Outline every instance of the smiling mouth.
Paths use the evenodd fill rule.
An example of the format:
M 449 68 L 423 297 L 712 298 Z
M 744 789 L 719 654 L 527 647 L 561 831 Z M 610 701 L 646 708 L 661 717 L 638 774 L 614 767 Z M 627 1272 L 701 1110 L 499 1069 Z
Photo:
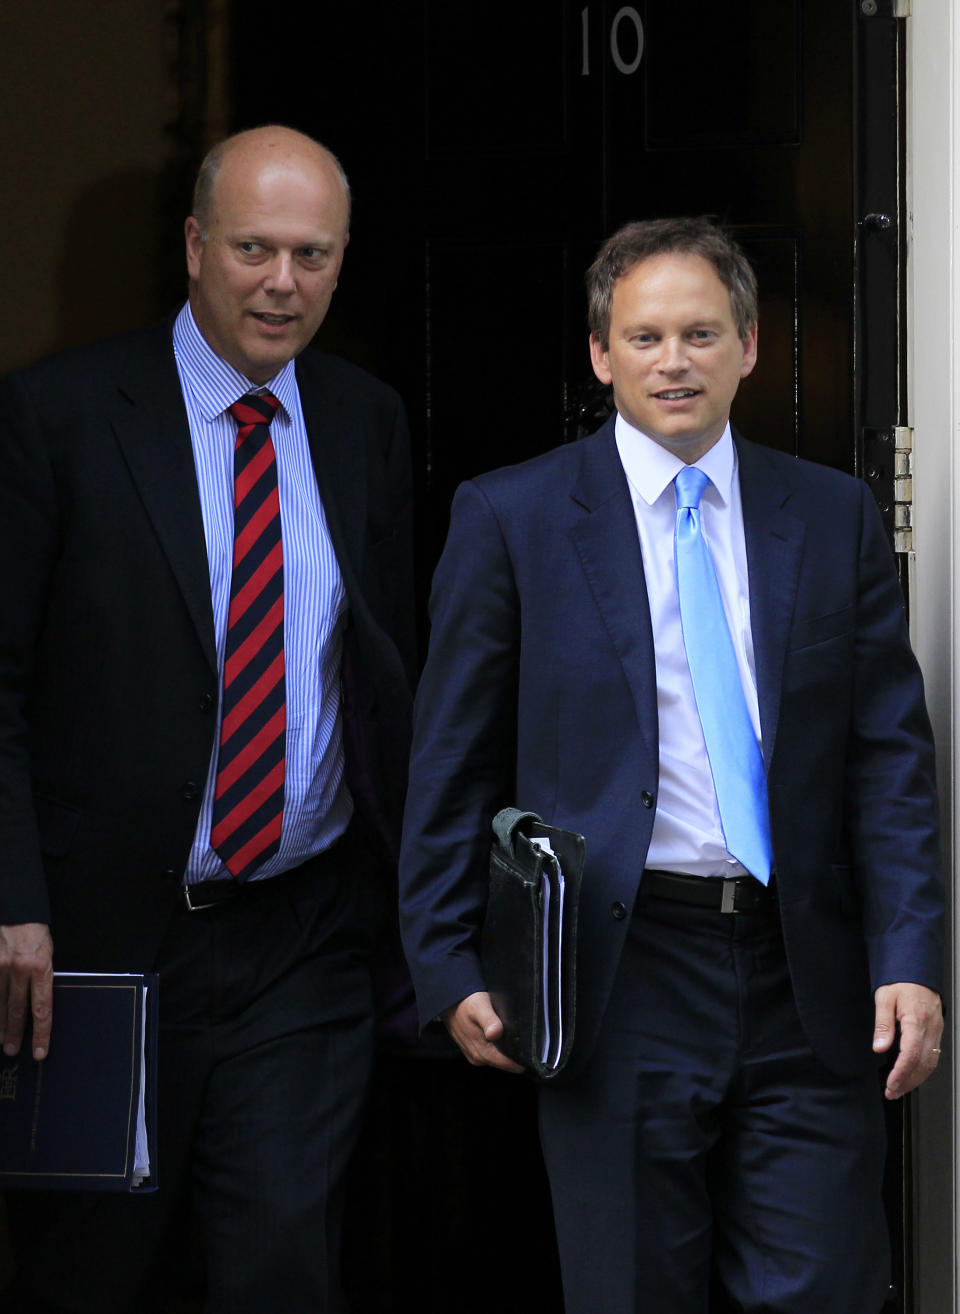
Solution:
M 658 399 L 668 401 L 678 401 L 690 399 L 698 395 L 699 390 L 691 389 L 675 389 L 671 390 L 666 390 L 653 394 Z
M 265 312 L 252 312 L 253 316 L 261 322 L 273 326 L 280 326 L 293 321 L 294 315 L 278 314 L 273 314 Z

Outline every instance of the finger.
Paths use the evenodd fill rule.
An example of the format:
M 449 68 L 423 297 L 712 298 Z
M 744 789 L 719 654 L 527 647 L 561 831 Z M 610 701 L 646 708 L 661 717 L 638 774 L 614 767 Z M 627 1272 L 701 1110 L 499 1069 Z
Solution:
M 484 1035 L 492 1038 L 499 1037 L 502 1033 L 503 1028 L 501 1019 L 491 1003 L 489 996 L 485 992 L 481 992 L 465 1001 L 464 1013 L 480 1030 Z
M 53 986 L 51 972 L 33 980 L 31 992 L 31 1009 L 33 1021 L 33 1057 L 38 1060 L 45 1058 L 49 1051 L 52 1024 Z
M 5 1019 L 3 1051 L 8 1056 L 14 1056 L 19 1052 L 24 1032 L 28 997 L 26 979 L 12 978 L 9 982 Z
M 525 1070 L 502 1053 L 493 1041 L 502 1034 L 503 1026 L 494 1014 L 493 1021 L 487 1020 L 488 1035 L 477 1018 L 459 1019 L 451 1027 L 451 1034 L 469 1062 L 475 1066 L 491 1066 L 506 1071 L 517 1073 Z
M 443 1020 L 450 1034 L 461 1048 L 469 1049 L 471 1053 L 488 1038 L 494 1040 L 499 1038 L 499 1019 L 485 992 L 477 992 L 442 1013 Z
M 888 1075 L 885 1090 L 885 1097 L 891 1100 L 898 1099 L 910 1089 L 913 1074 L 916 1066 L 915 1062 L 902 1053 L 901 1054 Z
M 502 1037 L 504 1030 L 501 1018 L 491 1009 L 491 1017 L 484 1025 L 483 1030 L 484 1044 L 482 1048 L 483 1056 L 483 1061 L 487 1064 L 512 1073 L 522 1073 L 525 1069 L 502 1053 L 496 1043 Z
M 507 1057 L 495 1045 L 485 1042 L 472 1044 L 467 1048 L 461 1047 L 469 1062 L 475 1066 L 489 1066 L 513 1073 L 520 1073 L 524 1071 L 523 1067 Z
M 504 1029 L 501 1018 L 492 1009 L 484 1016 L 477 1019 L 484 1037 L 488 1042 L 495 1042 L 502 1037 Z
M 896 1099 L 920 1085 L 935 1069 L 939 1060 L 942 1026 L 932 1019 L 928 1025 L 908 1017 L 901 1020 L 900 1052 L 896 1062 L 887 1079 L 886 1092 L 887 1098 Z
M 485 1053 L 484 1064 L 512 1074 L 522 1074 L 525 1070 L 522 1066 L 510 1059 L 494 1046 L 489 1046 Z
M 886 1052 L 892 1045 L 896 1036 L 896 1021 L 895 998 L 894 993 L 882 988 L 876 992 L 875 1019 L 873 1042 L 873 1051 L 879 1053 Z
M 931 1050 L 923 1055 L 911 1058 L 901 1055 L 888 1076 L 885 1092 L 886 1098 L 893 1100 L 901 1097 L 917 1087 L 936 1069 L 939 1055 Z
M 479 991 L 465 998 L 441 1014 L 452 1037 L 468 1061 L 475 1066 L 490 1066 L 512 1073 L 520 1073 L 525 1070 L 502 1053 L 495 1043 L 503 1035 L 503 1024 L 492 1004 L 488 992 Z

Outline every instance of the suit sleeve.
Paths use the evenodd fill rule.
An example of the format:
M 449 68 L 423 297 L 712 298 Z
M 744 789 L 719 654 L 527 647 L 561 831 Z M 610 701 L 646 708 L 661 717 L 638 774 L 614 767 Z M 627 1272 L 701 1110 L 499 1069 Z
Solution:
M 492 817 L 512 796 L 516 765 L 516 719 L 519 648 L 519 601 L 509 554 L 492 506 L 477 485 L 464 484 L 454 498 L 449 536 L 434 578 L 430 607 L 432 628 L 428 658 L 416 700 L 413 748 L 400 870 L 401 925 L 422 1024 L 471 993 L 485 988 L 476 947 L 485 907 Z
M 13 376 L 0 384 L 0 465 L 4 471 L 0 486 L 0 559 L 4 564 L 0 577 L 0 925 L 51 920 L 33 799 L 27 718 L 34 674 L 34 653 L 44 611 L 57 544 L 57 498 L 52 470 L 44 447 L 39 422 L 25 388 Z
M 866 487 L 861 492 L 860 578 L 854 671 L 853 718 L 846 777 L 847 825 L 862 908 L 872 987 L 895 982 L 914 982 L 942 991 L 943 907 L 933 741 L 924 701 L 922 678 L 909 644 L 903 599 L 878 511 Z

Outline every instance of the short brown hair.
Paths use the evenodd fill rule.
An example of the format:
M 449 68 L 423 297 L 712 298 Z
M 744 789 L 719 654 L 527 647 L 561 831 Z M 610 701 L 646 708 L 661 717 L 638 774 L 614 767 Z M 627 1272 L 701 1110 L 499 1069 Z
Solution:
M 745 340 L 757 319 L 757 285 L 755 273 L 742 250 L 732 238 L 707 217 L 645 220 L 628 223 L 607 239 L 587 273 L 588 317 L 590 331 L 606 351 L 609 346 L 609 331 L 614 284 L 642 261 L 653 256 L 672 253 L 699 255 L 710 263 L 729 293 L 733 318 L 741 340 Z

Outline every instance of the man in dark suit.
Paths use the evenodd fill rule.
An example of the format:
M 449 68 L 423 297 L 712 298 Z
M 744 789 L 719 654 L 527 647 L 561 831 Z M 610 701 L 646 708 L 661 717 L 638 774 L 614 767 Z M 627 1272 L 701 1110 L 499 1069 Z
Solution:
M 878 1314 L 890 1279 L 880 1191 L 884 1140 L 881 1092 L 894 1099 L 924 1080 L 940 1055 L 941 898 L 931 737 L 891 555 L 869 490 L 855 479 L 750 444 L 729 429 L 729 404 L 757 358 L 756 280 L 740 250 L 706 220 L 667 220 L 629 225 L 607 241 L 590 272 L 591 358 L 599 380 L 611 384 L 618 414 L 587 440 L 461 486 L 433 590 L 431 651 L 418 695 L 401 871 L 402 922 L 423 1023 L 440 1016 L 470 1062 L 517 1070 L 496 1046 L 502 1033 L 478 956 L 492 815 L 510 802 L 585 836 L 587 854 L 580 913 L 577 1031 L 569 1081 L 540 1088 L 540 1124 L 558 1231 L 567 1314 L 701 1314 L 714 1265 L 738 1309 L 796 1314 Z
M 397 395 L 359 369 L 306 348 L 329 307 L 348 239 L 349 193 L 340 165 L 322 146 L 287 128 L 267 127 L 228 138 L 203 163 L 185 236 L 190 298 L 173 322 L 54 358 L 4 381 L 0 406 L 0 535 L 5 563 L 0 604 L 0 1016 L 7 1054 L 17 1052 L 30 1011 L 35 1056 L 58 1044 L 51 1004 L 51 970 L 159 971 L 161 1004 L 159 1190 L 140 1198 L 59 1196 L 34 1216 L 27 1197 L 10 1198 L 19 1269 L 9 1308 L 140 1313 L 161 1302 L 170 1226 L 191 1221 L 190 1186 L 201 1224 L 210 1311 L 339 1311 L 337 1263 L 342 1180 L 361 1112 L 371 1057 L 370 914 L 376 880 L 395 850 L 407 755 L 413 653 L 407 424 Z

